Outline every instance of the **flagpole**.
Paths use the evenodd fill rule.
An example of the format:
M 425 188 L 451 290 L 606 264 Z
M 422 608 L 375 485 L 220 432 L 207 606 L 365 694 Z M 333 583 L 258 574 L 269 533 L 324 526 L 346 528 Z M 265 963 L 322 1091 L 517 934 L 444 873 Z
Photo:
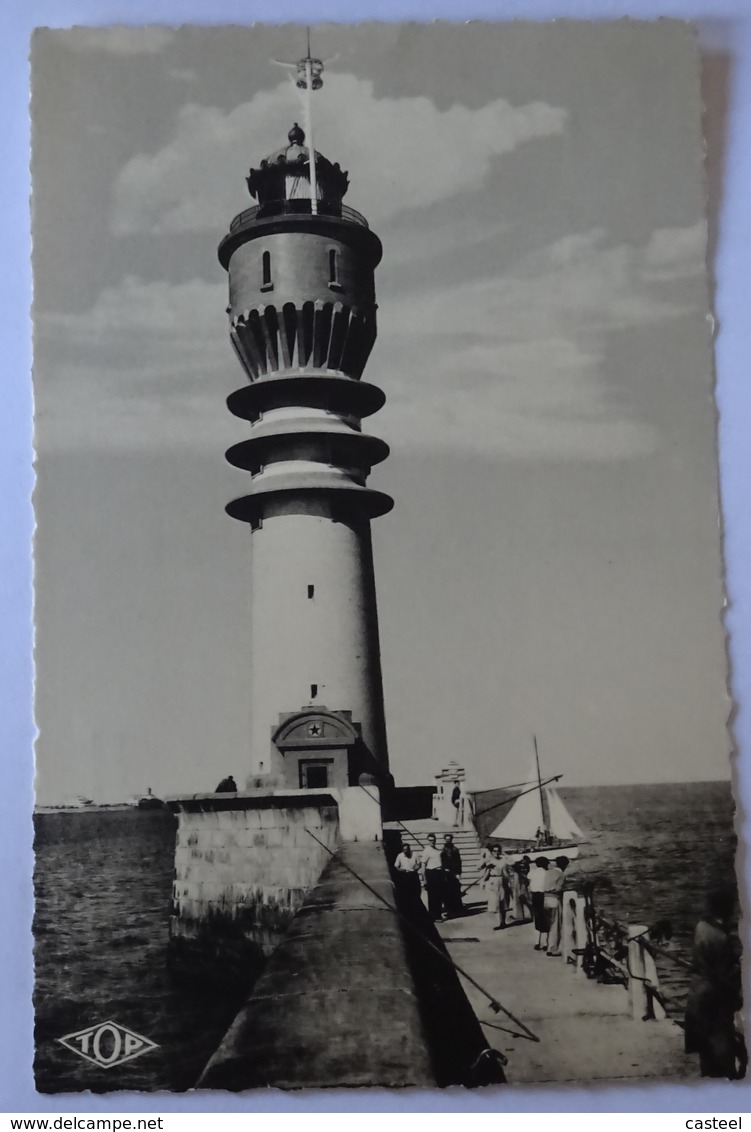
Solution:
M 317 188 L 317 176 L 311 103 L 312 93 L 312 60 L 310 56 L 310 49 L 308 45 L 308 53 L 305 62 L 306 85 L 303 95 L 303 102 L 306 138 L 308 146 L 310 179 L 311 203 L 311 213 L 317 215 L 318 211 Z M 308 33 L 308 43 L 309 45 L 309 31 Z
M 305 137 L 307 143 L 309 163 L 309 175 L 311 199 L 311 213 L 317 215 L 319 210 L 318 205 L 316 156 L 313 125 L 312 105 L 311 100 L 313 91 L 322 87 L 322 75 L 325 64 L 333 61 L 337 56 L 325 61 L 312 58 L 310 43 L 310 27 L 305 30 L 307 34 L 307 54 L 295 63 L 278 60 L 272 60 L 278 65 L 297 70 L 297 81 L 292 79 L 301 96 Z

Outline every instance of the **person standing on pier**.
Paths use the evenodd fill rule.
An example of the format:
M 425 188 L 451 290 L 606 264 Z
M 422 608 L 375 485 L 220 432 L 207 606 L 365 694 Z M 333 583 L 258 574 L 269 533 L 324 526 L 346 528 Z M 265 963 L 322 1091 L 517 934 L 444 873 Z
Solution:
M 506 926 L 506 918 L 509 904 L 510 886 L 509 868 L 504 861 L 501 848 L 496 845 L 490 851 L 490 855 L 484 866 L 486 885 L 488 894 L 487 909 L 492 916 L 498 916 L 499 921 L 493 930 L 503 930 Z
M 561 955 L 562 910 L 564 875 L 569 863 L 568 857 L 561 856 L 555 859 L 554 866 L 547 870 L 545 879 L 544 902 L 544 907 L 548 920 L 548 936 L 547 955 L 554 957 Z
M 527 910 L 531 909 L 529 890 L 529 859 L 525 857 L 513 864 L 511 913 L 512 917 L 519 922 L 525 922 Z
M 480 883 L 480 887 L 484 890 L 487 886 L 487 870 L 492 858 L 492 849 L 488 838 L 481 850 L 479 869 L 481 878 Z
M 538 857 L 533 863 L 529 873 L 529 890 L 534 926 L 538 934 L 535 950 L 544 950 L 542 938 L 545 934 L 547 946 L 548 926 L 548 921 L 544 904 L 544 895 L 546 879 L 549 862 L 546 857 Z
M 458 780 L 456 780 L 451 795 L 451 803 L 454 809 L 454 816 L 453 824 L 456 828 L 463 823 L 462 804 L 463 799 L 461 786 Z
M 460 851 L 453 842 L 453 834 L 447 833 L 444 837 L 444 843 L 441 853 L 441 859 L 444 871 L 444 898 L 447 917 L 451 918 L 462 915 L 464 911 L 462 901 L 461 882 L 462 864 Z
M 698 923 L 695 930 L 692 956 L 693 976 L 690 987 L 685 1017 L 685 1052 L 699 1054 L 701 1076 L 734 1079 L 741 1075 L 738 1063 L 745 1068 L 745 1045 L 735 1026 L 735 1014 L 742 1006 L 742 992 L 740 959 L 741 947 L 738 937 L 731 929 L 736 903 L 736 893 L 728 888 L 710 892 L 707 902 L 707 913 Z
M 440 921 L 442 917 L 444 894 L 444 874 L 441 854 L 436 846 L 436 835 L 431 833 L 427 838 L 428 845 L 422 855 L 422 876 L 427 895 L 428 911 L 430 916 L 434 922 Z
M 417 903 L 420 899 L 421 886 L 420 881 L 420 875 L 421 861 L 419 856 L 413 853 L 410 843 L 403 843 L 401 850 L 395 861 L 395 869 L 397 888 L 403 895 L 407 904 L 412 905 Z

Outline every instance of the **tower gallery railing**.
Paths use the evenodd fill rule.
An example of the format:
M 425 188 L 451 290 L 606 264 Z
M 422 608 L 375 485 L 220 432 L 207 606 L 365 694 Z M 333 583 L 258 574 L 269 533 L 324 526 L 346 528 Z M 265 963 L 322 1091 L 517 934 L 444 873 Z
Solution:
M 254 221 L 278 215 L 312 215 L 311 202 L 309 198 L 295 198 L 265 202 L 245 210 L 234 217 L 230 225 L 230 235 Z M 369 226 L 364 216 L 351 207 L 338 202 L 331 202 L 320 198 L 317 203 L 318 214 L 349 221 L 367 229 Z

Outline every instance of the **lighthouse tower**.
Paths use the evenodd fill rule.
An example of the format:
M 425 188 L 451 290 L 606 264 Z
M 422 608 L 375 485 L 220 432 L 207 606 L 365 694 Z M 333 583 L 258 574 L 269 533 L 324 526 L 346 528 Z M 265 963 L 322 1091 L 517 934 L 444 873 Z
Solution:
M 381 257 L 381 243 L 360 214 L 343 204 L 349 176 L 312 147 L 309 96 L 321 83 L 322 64 L 308 54 L 298 65 L 298 84 L 307 100 L 305 131 L 294 123 L 287 144 L 252 169 L 246 183 L 256 204 L 234 218 L 217 254 L 229 277 L 229 336 L 249 383 L 228 398 L 230 412 L 250 422 L 250 437 L 228 450 L 228 462 L 251 474 L 248 493 L 227 505 L 229 515 L 249 525 L 251 548 L 250 772 L 247 785 L 321 789 L 356 785 L 363 774 L 383 782 L 388 768 L 370 522 L 392 508 L 392 498 L 365 485 L 372 466 L 388 456 L 386 443 L 362 431 L 362 421 L 383 406 L 383 392 L 360 379 L 376 337 L 375 268 Z

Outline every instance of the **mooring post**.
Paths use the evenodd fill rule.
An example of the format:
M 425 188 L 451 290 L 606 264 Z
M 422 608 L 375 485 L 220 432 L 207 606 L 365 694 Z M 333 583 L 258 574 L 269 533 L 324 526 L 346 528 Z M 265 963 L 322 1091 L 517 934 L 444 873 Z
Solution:
M 584 973 L 584 953 L 588 938 L 588 931 L 586 911 L 586 899 L 584 895 L 576 893 L 575 902 L 575 913 L 574 917 L 575 925 L 576 949 L 576 964 L 577 972 Z
M 565 963 L 576 963 L 576 949 L 578 945 L 576 935 L 576 892 L 568 891 L 563 893 L 562 922 L 562 952 Z
M 646 1020 L 650 1014 L 649 996 L 646 984 L 645 951 L 643 944 L 643 938 L 647 930 L 646 925 L 629 925 L 627 929 L 628 949 L 628 968 L 629 976 L 628 987 L 631 1015 L 634 1020 Z
M 655 958 L 650 949 L 647 941 L 648 937 L 644 937 L 639 941 L 643 957 L 645 976 L 649 984 L 647 990 L 650 1016 L 657 1020 L 665 1020 L 666 1012 L 663 1002 L 659 996 L 660 984 Z

